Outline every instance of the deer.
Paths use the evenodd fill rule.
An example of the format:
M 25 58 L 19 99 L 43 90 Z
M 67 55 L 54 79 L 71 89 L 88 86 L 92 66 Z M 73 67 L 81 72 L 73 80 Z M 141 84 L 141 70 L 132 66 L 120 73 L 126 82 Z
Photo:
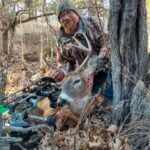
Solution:
M 96 94 L 93 94 L 92 91 L 93 82 L 95 73 L 102 70 L 106 71 L 109 66 L 110 68 L 110 63 L 105 56 L 100 55 L 96 55 L 92 53 L 92 47 L 88 38 L 86 34 L 82 33 L 82 34 L 86 41 L 87 45 L 87 47 L 82 44 L 76 37 L 76 34 L 72 37 L 76 44 L 75 45 L 71 44 L 68 45 L 74 47 L 75 47 L 82 50 L 82 51 L 87 52 L 87 55 L 83 62 L 79 65 L 78 66 L 74 71 L 67 74 L 61 83 L 61 91 L 57 101 L 57 105 L 61 107 L 61 112 L 59 112 L 60 117 L 60 121 L 58 118 L 58 127 L 64 122 L 63 118 L 67 117 L 74 122 L 76 126 L 76 130 L 74 131 L 78 131 L 81 121 L 85 120 L 88 114 L 84 113 L 89 112 L 99 103 L 101 106 L 104 101 L 104 97 L 101 94 L 101 87 L 99 90 Z M 112 131 L 107 130 L 105 131 L 107 136 L 113 141 L 108 143 L 111 149 L 117 149 L 119 150 L 121 148 L 130 150 L 130 147 L 127 141 L 128 140 L 123 137 L 119 136 L 116 138 L 115 136 L 115 142 L 111 139 L 110 132 L 112 135 L 114 129 L 112 129 Z M 92 81 L 88 81 L 85 79 L 89 76 L 91 77 Z M 87 86 L 88 82 L 92 82 L 91 86 L 89 87 Z M 105 79 L 102 83 L 102 89 L 105 82 Z M 95 103 L 92 101 L 95 100 Z M 100 100 L 98 99 L 100 96 Z
M 62 82 L 58 83 L 56 83 L 56 86 L 61 86 L 61 91 L 59 96 L 57 100 L 57 104 L 58 108 L 51 108 L 50 105 L 50 100 L 46 97 L 41 100 L 37 102 L 37 106 L 30 111 L 29 114 L 30 114 L 43 117 L 47 117 L 52 115 L 56 115 L 58 122 L 56 123 L 59 130 L 64 118 L 66 118 L 71 121 L 74 123 L 72 124 L 77 124 L 79 119 L 78 119 L 81 114 L 83 110 L 91 101 L 93 97 L 92 92 L 92 88 L 94 77 L 94 73 L 98 71 L 100 71 L 96 69 L 98 68 L 102 69 L 98 66 L 103 58 L 103 56 L 98 56 L 92 53 L 92 47 L 90 42 L 86 34 L 85 33 L 81 33 L 85 39 L 87 46 L 85 46 L 76 38 L 76 34 L 72 37 L 75 42 L 75 44 L 70 44 L 67 46 L 74 47 L 75 47 L 87 53 L 87 54 L 83 62 L 79 65 L 77 63 L 77 66 L 75 70 L 66 74 L 66 75 Z M 88 82 L 92 82 L 90 87 L 88 86 Z M 86 79 L 89 77 L 92 79 L 88 81 Z M 57 68 L 54 66 L 52 66 L 52 68 Z
M 77 123 L 79 119 L 78 119 L 81 114 L 88 104 L 91 105 L 90 103 L 93 97 L 92 90 L 93 83 L 94 79 L 94 73 L 100 70 L 97 70 L 98 66 L 101 62 L 103 58 L 103 56 L 99 55 L 99 56 L 92 53 L 92 47 L 88 38 L 86 34 L 85 33 L 81 33 L 85 39 L 87 44 L 87 47 L 82 44 L 76 37 L 76 34 L 72 37 L 76 44 L 69 44 L 69 46 L 75 47 L 87 53 L 87 55 L 83 62 L 79 65 L 78 66 L 74 71 L 67 73 L 65 77 L 61 83 L 61 91 L 57 101 L 57 105 L 63 108 L 68 108 L 70 111 L 69 115 L 70 119 L 72 117 L 74 122 L 76 122 Z M 91 86 L 89 88 L 88 86 L 88 82 L 91 82 Z M 86 80 L 89 76 L 91 79 L 92 80 Z M 99 91 L 97 95 L 99 95 L 100 91 Z M 64 115 L 60 114 L 63 116 L 66 116 Z

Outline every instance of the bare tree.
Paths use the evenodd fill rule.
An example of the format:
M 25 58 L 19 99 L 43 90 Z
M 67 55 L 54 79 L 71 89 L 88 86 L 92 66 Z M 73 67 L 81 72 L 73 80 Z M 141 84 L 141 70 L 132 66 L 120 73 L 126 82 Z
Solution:
M 6 1 L 2 0 L 0 3 L 0 30 L 2 33 L 2 51 L 4 54 L 8 54 L 8 39 L 9 41 L 8 35 L 10 31 L 13 32 L 14 32 L 16 26 L 20 24 L 21 23 L 19 22 L 24 23 L 34 20 L 43 16 L 47 16 L 55 14 L 54 13 L 53 11 L 51 12 L 43 13 L 43 12 L 38 15 L 35 13 L 30 13 L 32 9 L 33 11 L 34 9 L 34 8 L 38 7 L 40 8 L 41 6 L 35 3 L 35 6 L 32 5 L 34 4 L 26 0 L 22 2 L 18 1 L 20 0 L 14 1 Z M 24 17 L 19 17 L 22 16 Z M 19 19 L 21 18 L 22 20 Z
M 142 123 L 142 127 L 140 128 L 142 133 L 142 137 L 138 139 L 144 139 L 147 137 L 147 132 L 149 132 L 150 128 L 144 128 L 149 124 L 142 121 L 142 120 L 146 120 L 149 122 L 150 110 L 149 99 L 150 101 L 149 94 L 149 82 L 146 78 L 146 75 L 149 80 L 148 67 L 147 68 L 148 60 L 148 51 L 147 46 L 148 44 L 146 20 L 146 11 L 145 0 L 139 0 L 135 1 L 133 0 L 129 1 L 111 0 L 110 5 L 110 21 L 109 19 L 110 38 L 112 54 L 111 56 L 112 66 L 113 88 L 113 93 L 114 95 L 113 102 L 112 123 L 117 125 L 128 124 L 134 122 L 133 127 L 128 131 L 136 131 L 131 129 L 140 125 L 136 125 L 137 121 L 141 120 Z M 140 145 L 132 139 L 132 143 L 136 149 L 145 149 Z M 136 136 L 133 138 L 137 140 Z M 143 134 L 145 134 L 144 138 L 143 138 Z

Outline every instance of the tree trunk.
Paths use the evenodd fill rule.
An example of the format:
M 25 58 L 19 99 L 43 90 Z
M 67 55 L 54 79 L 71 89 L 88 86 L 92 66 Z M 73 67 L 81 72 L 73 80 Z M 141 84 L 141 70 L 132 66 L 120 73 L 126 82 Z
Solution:
M 88 10 L 88 15 L 93 16 L 96 14 L 94 5 L 92 0 L 86 0 L 86 6 Z
M 4 54 L 8 54 L 8 24 L 7 20 L 8 22 L 6 12 L 4 9 L 2 13 L 4 13 L 2 15 L 3 19 L 1 20 L 2 26 L 2 30 L 3 28 L 2 33 L 2 46 L 3 52 Z M 2 0 L 2 6 L 3 10 L 5 7 L 5 2 L 6 1 Z
M 143 79 L 146 73 L 146 66 L 148 53 L 147 48 L 147 39 L 146 22 L 145 5 L 144 0 L 140 0 L 136 1 L 133 0 L 129 1 L 124 1 L 120 2 L 119 0 L 113 0 L 112 2 L 111 0 L 110 17 L 110 34 L 112 54 L 111 58 L 112 62 L 112 73 L 113 77 L 114 95 L 113 108 L 115 108 L 119 102 L 118 109 L 114 109 L 114 111 L 119 111 L 117 110 L 123 111 L 123 108 L 126 103 L 128 107 L 131 100 L 131 97 L 133 89 L 139 79 Z M 115 116 L 114 123 L 116 124 L 120 124 L 121 117 L 123 117 L 115 114 L 114 118 Z M 142 20 L 142 24 L 140 23 Z M 127 111 L 129 111 L 128 109 L 127 107 Z M 125 115 L 127 115 L 126 112 Z
M 2 33 L 2 46 L 3 52 L 4 54 L 8 54 L 8 30 L 4 30 Z
M 115 124 L 119 126 L 124 124 L 135 123 L 133 126 L 137 123 L 136 122 L 142 119 L 149 118 L 150 114 L 150 105 L 149 101 L 150 97 L 149 91 L 147 89 L 150 85 L 149 83 L 143 82 L 145 77 L 148 70 L 147 64 L 148 62 L 148 54 L 147 43 L 148 39 L 147 35 L 146 16 L 146 11 L 145 0 L 121 0 L 123 1 L 117 0 L 111 0 L 110 7 L 110 17 L 109 22 L 110 38 L 112 54 L 111 56 L 112 66 L 113 93 L 113 105 L 112 120 L 112 124 Z M 142 124 L 142 127 L 140 131 L 146 133 L 148 128 L 147 128 L 149 120 Z M 131 140 L 131 143 L 135 149 L 145 149 L 141 146 L 136 146 L 135 140 Z M 144 138 L 142 134 L 141 139 L 146 139 L 146 134 Z

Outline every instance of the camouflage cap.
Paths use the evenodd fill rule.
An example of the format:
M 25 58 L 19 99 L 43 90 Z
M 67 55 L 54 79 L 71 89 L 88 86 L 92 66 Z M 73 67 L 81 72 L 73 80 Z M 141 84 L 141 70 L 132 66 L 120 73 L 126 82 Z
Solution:
M 60 18 L 59 17 L 60 13 L 66 10 L 70 10 L 74 11 L 77 15 L 79 15 L 77 10 L 75 6 L 71 1 L 67 0 L 64 0 L 58 4 L 57 11 L 57 16 L 59 21 Z

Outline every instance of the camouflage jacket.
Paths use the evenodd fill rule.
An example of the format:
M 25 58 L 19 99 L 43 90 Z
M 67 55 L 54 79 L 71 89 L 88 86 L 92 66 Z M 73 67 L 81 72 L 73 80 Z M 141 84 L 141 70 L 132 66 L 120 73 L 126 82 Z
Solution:
M 86 53 L 77 48 L 74 47 L 68 48 L 67 44 L 69 43 L 73 44 L 74 42 L 71 37 L 71 35 L 66 34 L 61 26 L 59 33 L 59 37 L 58 42 L 59 47 L 57 51 L 57 61 L 58 67 L 61 67 L 64 71 L 65 72 L 73 71 L 76 67 L 76 63 L 81 64 L 85 57 L 86 57 Z M 84 32 L 87 36 L 91 43 L 92 47 L 92 52 L 98 55 L 100 51 L 100 50 L 104 45 L 103 36 L 98 23 L 94 18 L 91 17 L 81 18 L 81 16 L 79 22 L 77 26 L 76 37 L 82 44 L 87 45 L 87 44 L 84 37 L 81 34 L 81 32 Z

